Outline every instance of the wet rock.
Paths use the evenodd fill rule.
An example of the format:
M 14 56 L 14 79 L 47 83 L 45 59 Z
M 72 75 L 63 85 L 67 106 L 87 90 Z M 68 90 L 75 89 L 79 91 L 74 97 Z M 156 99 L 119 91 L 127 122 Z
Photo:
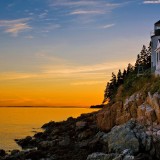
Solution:
M 45 149 L 47 149 L 55 145 L 57 143 L 54 141 L 43 141 L 39 143 L 38 148 Z
M 56 123 L 57 122 L 52 121 L 51 122 L 44 124 L 41 128 L 45 129 L 54 127 Z
M 36 147 L 36 149 L 27 151 L 12 151 L 11 155 L 5 156 L 4 160 L 70 160 L 112 160 L 110 159 L 119 160 L 144 159 L 151 156 L 160 159 L 160 150 L 159 152 L 160 144 L 159 140 L 160 138 L 159 133 L 160 129 L 159 129 L 157 120 L 153 123 L 152 127 L 147 125 L 146 127 L 138 123 L 136 119 L 136 113 L 132 113 L 138 109 L 137 103 L 133 102 L 136 100 L 136 96 L 133 96 L 125 106 L 125 108 L 121 101 L 96 113 L 84 114 L 75 119 L 71 117 L 66 120 L 68 121 L 58 122 L 49 122 L 43 126 L 45 132 L 37 133 L 33 137 L 27 137 L 24 139 L 17 140 L 18 144 L 27 148 Z M 138 114 L 145 117 L 145 121 L 154 119 L 152 116 L 152 110 L 146 114 L 146 103 L 144 112 Z M 151 132 L 152 134 L 147 133 Z M 129 121 L 126 123 L 124 122 Z
M 139 142 L 137 138 L 136 138 L 134 133 L 133 132 L 130 128 L 125 128 L 128 127 L 124 125 L 122 126 L 117 126 L 112 129 L 111 132 L 103 136 L 102 139 L 105 144 L 108 145 L 108 149 L 109 153 L 115 152 L 116 153 L 120 153 L 126 149 L 128 149 L 132 151 L 133 153 L 137 153 L 139 150 Z
M 32 137 L 30 136 L 25 137 L 27 138 L 21 139 L 15 139 L 15 140 L 17 143 L 19 145 L 23 148 L 30 146 L 31 146 L 32 141 Z
M 134 160 L 152 160 L 152 158 L 147 154 L 143 153 L 139 153 L 137 156 L 136 155 Z
M 157 133 L 157 136 L 160 136 L 160 129 Z
M 6 155 L 6 154 L 5 150 L 1 149 L 0 150 L 0 157 L 2 157 Z
M 12 150 L 11 153 L 11 155 L 14 155 L 20 152 L 19 150 Z
M 59 145 L 63 147 L 66 147 L 70 145 L 70 141 L 71 141 L 69 137 L 67 136 L 62 139 L 64 140 L 59 141 Z
M 83 129 L 87 126 L 87 122 L 82 121 L 78 121 L 77 123 L 76 121 L 76 129 Z
M 43 132 L 39 132 L 35 134 L 34 137 L 37 138 L 41 138 L 43 136 Z
M 93 136 L 93 132 L 89 129 L 86 130 L 78 134 L 78 139 L 82 140 L 87 138 L 91 136 L 92 134 Z
M 108 154 L 102 153 L 96 152 L 98 153 L 93 153 L 89 155 L 88 154 L 87 160 L 111 160 L 113 159 L 118 155 L 113 153 L 114 154 Z
M 26 156 L 25 154 L 25 159 L 38 160 L 45 157 L 45 153 L 39 150 L 29 150 L 31 151 L 27 152 Z

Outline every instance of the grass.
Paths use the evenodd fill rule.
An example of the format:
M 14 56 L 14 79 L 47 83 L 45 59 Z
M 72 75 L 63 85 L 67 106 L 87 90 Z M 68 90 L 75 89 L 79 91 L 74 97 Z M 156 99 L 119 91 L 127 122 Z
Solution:
M 147 70 L 143 76 L 140 76 L 138 78 L 136 73 L 134 73 L 130 74 L 124 81 L 124 83 L 118 88 L 117 93 L 115 97 L 115 100 L 121 100 L 123 101 L 128 97 L 135 93 L 140 92 L 146 97 L 149 91 L 152 95 L 153 94 L 156 92 L 160 93 L 160 76 L 155 76 L 150 73 Z

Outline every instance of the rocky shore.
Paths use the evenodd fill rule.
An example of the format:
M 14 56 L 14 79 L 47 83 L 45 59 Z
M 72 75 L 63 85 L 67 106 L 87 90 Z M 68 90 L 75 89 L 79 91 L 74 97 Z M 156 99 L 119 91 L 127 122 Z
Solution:
M 50 122 L 42 126 L 44 132 L 37 133 L 32 137 L 28 136 L 23 139 L 17 139 L 16 142 L 22 147 L 22 151 L 17 150 L 13 150 L 9 155 L 4 150 L 0 150 L 0 159 L 3 160 L 160 160 L 160 96 L 156 92 L 153 96 L 149 93 L 147 97 L 145 97 L 139 93 L 137 93 L 126 99 L 125 103 L 117 102 L 111 106 L 104 107 L 103 109 L 97 112 L 86 114 L 82 114 L 79 118 L 75 118 L 69 117 L 66 121 L 60 122 Z

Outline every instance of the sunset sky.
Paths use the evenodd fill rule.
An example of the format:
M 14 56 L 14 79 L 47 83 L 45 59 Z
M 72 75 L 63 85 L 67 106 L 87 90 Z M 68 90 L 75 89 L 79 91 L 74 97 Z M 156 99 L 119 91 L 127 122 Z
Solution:
M 128 63 L 134 64 L 137 55 L 140 51 L 144 43 L 147 47 L 150 40 L 150 33 L 153 29 L 153 24 L 160 19 L 160 0 L 24 0 L 1 0 L 0 3 L 0 106 L 18 106 L 22 105 L 37 106 L 88 106 L 101 103 L 103 99 L 103 93 L 107 82 L 111 77 L 112 72 L 116 73 L 119 68 L 124 69 Z

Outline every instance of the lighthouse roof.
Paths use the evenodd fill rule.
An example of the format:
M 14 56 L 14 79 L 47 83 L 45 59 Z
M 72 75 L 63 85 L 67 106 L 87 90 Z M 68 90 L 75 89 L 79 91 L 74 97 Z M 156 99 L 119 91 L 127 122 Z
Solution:
M 156 22 L 155 25 L 160 25 L 160 20 Z

